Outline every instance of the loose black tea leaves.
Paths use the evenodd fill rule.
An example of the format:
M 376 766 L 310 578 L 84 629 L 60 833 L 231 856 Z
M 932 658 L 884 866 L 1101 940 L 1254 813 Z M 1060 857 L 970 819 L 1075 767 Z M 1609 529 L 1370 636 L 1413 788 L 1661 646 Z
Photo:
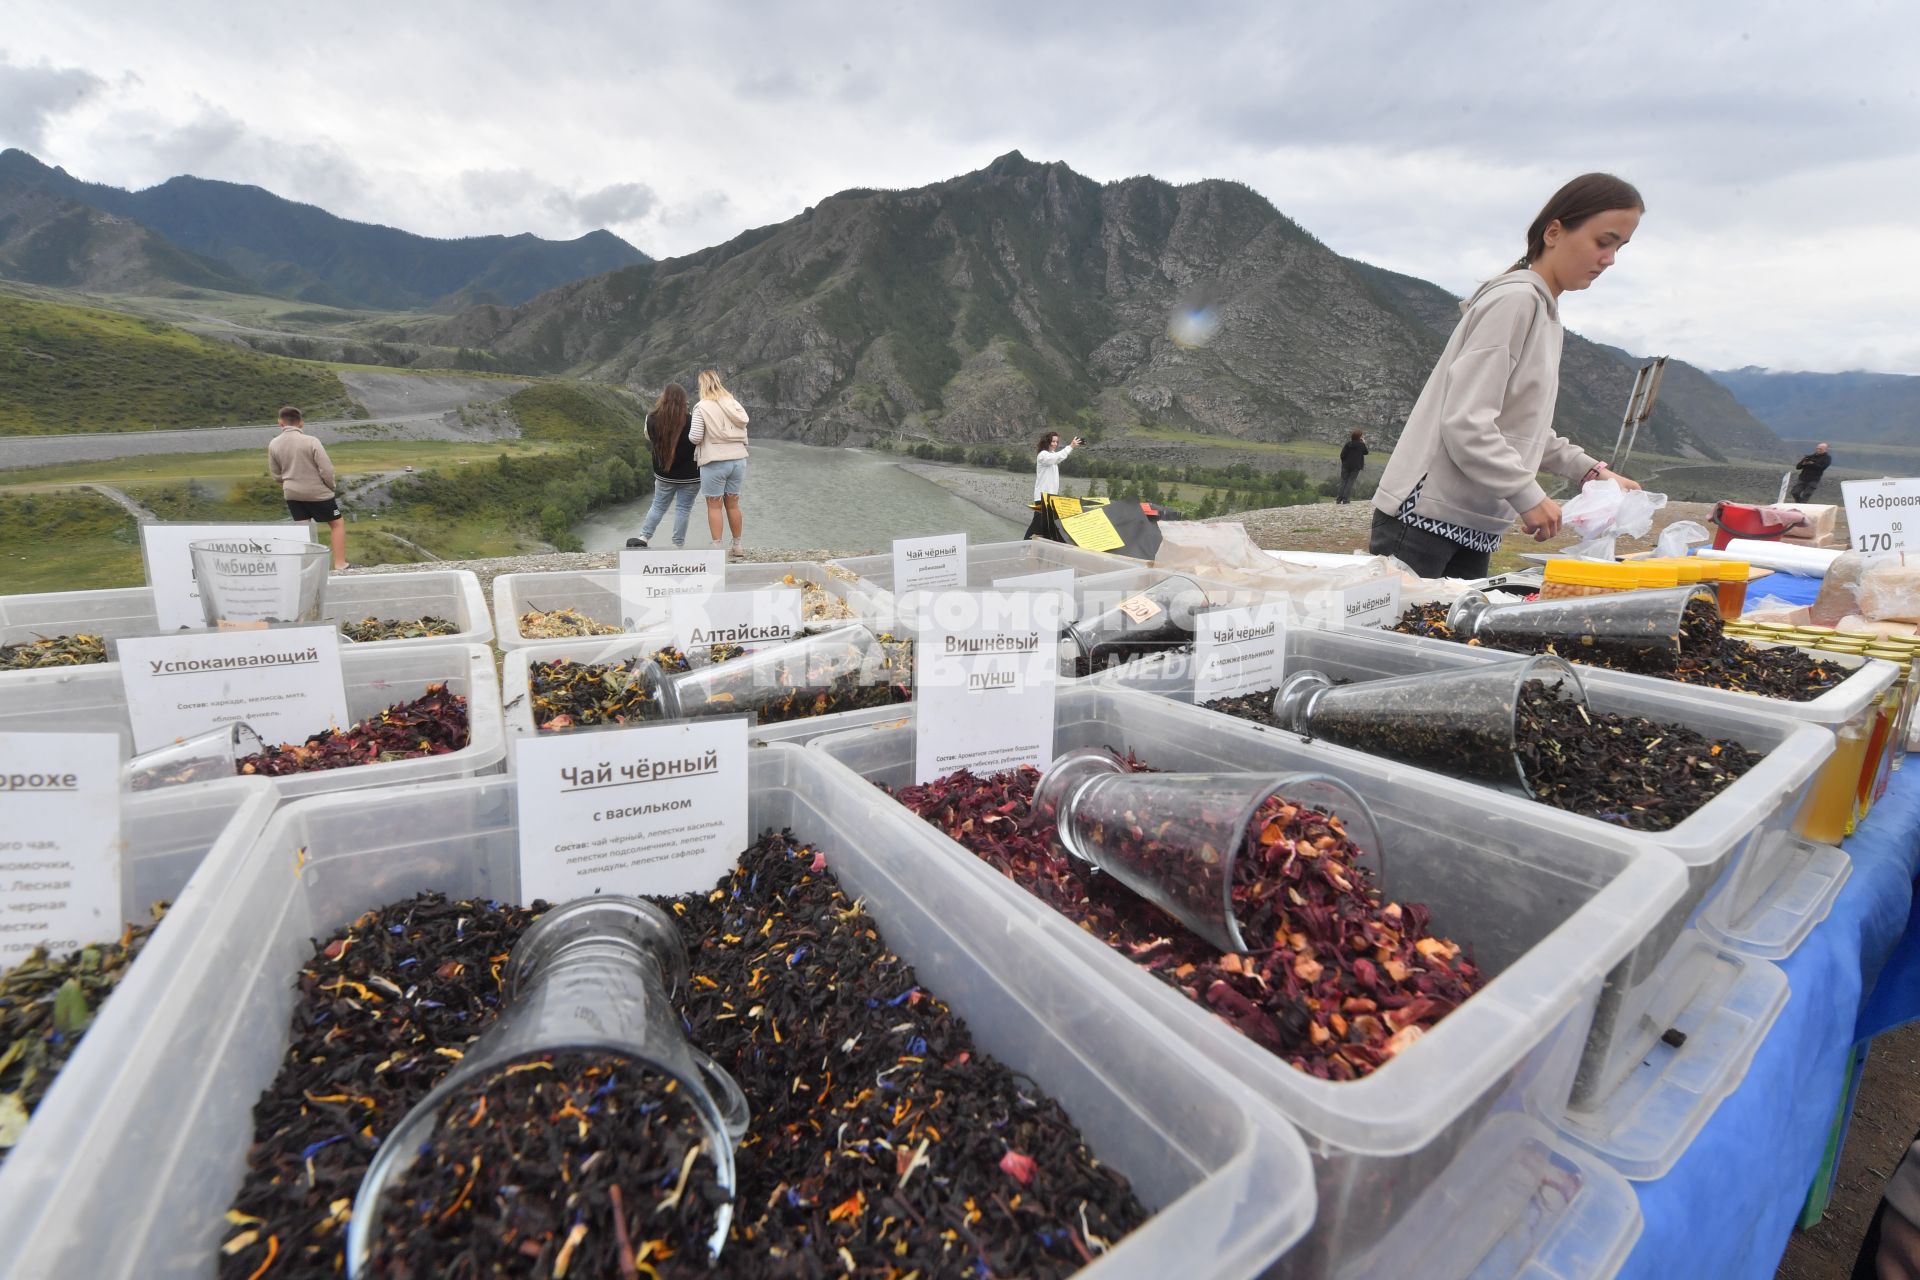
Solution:
M 826 853 L 773 832 L 751 846 L 713 892 L 667 902 L 688 946 L 693 976 L 678 997 L 689 1041 L 709 1052 L 746 1092 L 752 1121 L 736 1152 L 738 1197 L 718 1270 L 708 1269 L 704 1247 L 646 1251 L 668 1225 L 647 1211 L 674 1187 L 642 1186 L 641 1163 L 622 1150 L 561 1182 L 526 1176 L 514 1196 L 560 1202 L 578 1190 L 596 1216 L 567 1259 L 566 1276 L 727 1275 L 751 1280 L 836 1275 L 1062 1277 L 1081 1269 L 1148 1216 L 1123 1177 L 1094 1158 L 1061 1106 L 975 1046 L 965 1025 L 888 946 L 875 920 L 840 890 Z M 370 913 L 322 944 L 302 972 L 286 1064 L 254 1110 L 257 1128 L 244 1188 L 228 1215 L 219 1267 L 224 1280 L 338 1280 L 351 1202 L 381 1140 L 497 1016 L 505 960 L 535 912 L 428 895 Z M 514 1255 L 505 1274 L 559 1278 L 560 1251 L 543 1238 L 539 1257 Z M 612 1185 L 619 1185 L 627 1242 L 614 1225 Z M 527 1139 L 538 1131 L 531 1120 L 506 1131 Z M 581 1226 L 568 1214 L 560 1246 Z
M 0 671 L 15 671 L 55 667 L 98 664 L 108 661 L 106 646 L 102 636 L 77 633 L 48 637 L 39 637 L 34 640 L 10 645 L 0 645 Z
M 342 631 L 348 639 L 356 643 L 429 638 L 456 634 L 460 629 L 451 621 L 430 614 L 416 619 L 381 619 L 370 616 L 359 621 L 342 623 Z
M 1042 901 L 1290 1064 L 1319 1078 L 1345 1080 L 1366 1076 L 1403 1050 L 1482 985 L 1483 978 L 1458 945 L 1431 933 L 1424 905 L 1385 902 L 1337 817 L 1275 797 L 1256 814 L 1231 892 L 1250 952 L 1224 954 L 1149 902 L 1064 852 L 1047 815 L 1028 823 L 1038 772 L 1024 769 L 983 777 L 964 771 L 899 792 L 900 802 Z M 1144 841 L 1151 824 L 1144 823 L 1135 835 Z
M 155 927 L 152 923 L 141 926 L 129 925 L 118 940 L 55 957 L 38 948 L 0 976 L 0 1163 L 23 1137 L 30 1118 L 58 1074 L 72 1056 L 102 1005 L 129 971 Z M 166 903 L 152 908 L 155 923 L 164 914 Z
M 708 1274 L 708 1247 L 724 1197 L 697 1113 L 670 1079 L 614 1056 L 567 1054 L 520 1063 L 454 1093 L 429 1144 L 393 1187 L 370 1253 L 369 1274 L 389 1280 L 432 1280 L 444 1276 L 634 1276 L 699 1276 Z
M 1530 682 L 1523 687 L 1515 723 L 1514 752 L 1535 800 L 1570 812 L 1638 830 L 1665 831 L 1681 823 L 1765 758 L 1735 741 L 1714 739 L 1684 726 L 1582 707 L 1554 683 Z M 1214 700 L 1206 708 L 1252 722 L 1278 728 L 1270 690 Z M 1407 758 L 1391 740 L 1378 743 L 1379 754 Z M 1417 724 L 1408 730 L 1417 741 L 1423 731 Z M 1462 777 L 1466 771 L 1441 768 L 1442 772 Z
M 238 762 L 238 773 L 273 777 L 451 753 L 465 748 L 469 741 L 469 718 L 466 698 L 450 692 L 445 684 L 433 684 L 419 698 L 392 706 L 344 730 L 327 729 L 302 743 L 271 746 Z
M 1583 645 L 1577 639 L 1556 644 L 1531 637 L 1500 637 L 1493 643 L 1484 635 L 1463 643 L 1511 651 L 1553 653 L 1571 662 L 1663 678 L 1691 685 L 1751 693 L 1796 702 L 1812 700 L 1843 682 L 1851 672 L 1824 655 L 1807 653 L 1791 648 L 1761 648 L 1723 635 L 1718 615 L 1700 602 L 1689 607 L 1681 622 L 1681 649 L 1672 664 L 1650 662 L 1629 652 L 1614 654 Z M 1449 609 L 1444 605 L 1417 605 L 1408 608 L 1392 629 L 1403 634 L 1460 642 L 1445 621 Z

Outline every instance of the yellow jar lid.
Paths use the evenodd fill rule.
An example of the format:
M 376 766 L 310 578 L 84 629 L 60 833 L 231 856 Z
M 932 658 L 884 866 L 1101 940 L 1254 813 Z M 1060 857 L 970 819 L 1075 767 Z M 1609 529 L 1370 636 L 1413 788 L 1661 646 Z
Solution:
M 1574 585 L 1626 589 L 1635 585 L 1635 575 L 1625 566 L 1607 562 L 1569 559 L 1549 560 L 1545 567 L 1544 578 L 1546 582 L 1562 585 Z
M 1643 588 L 1669 588 L 1681 585 L 1681 577 L 1676 567 L 1670 564 L 1650 563 L 1641 563 L 1634 566 L 1638 579 L 1638 585 Z
M 1710 566 L 1715 582 L 1744 583 L 1751 578 L 1751 566 L 1749 562 L 1722 560 L 1702 560 L 1700 563 Z

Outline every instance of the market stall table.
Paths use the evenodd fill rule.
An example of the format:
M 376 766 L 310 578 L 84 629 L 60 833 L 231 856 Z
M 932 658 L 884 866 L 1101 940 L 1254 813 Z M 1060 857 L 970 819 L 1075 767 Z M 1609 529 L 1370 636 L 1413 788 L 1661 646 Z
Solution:
M 1909 925 L 1913 879 L 1920 854 L 1920 767 L 1901 770 L 1857 834 L 1844 843 L 1855 869 L 1828 916 L 1790 958 L 1778 962 L 1791 982 L 1791 997 L 1744 1079 L 1664 1178 L 1635 1184 L 1645 1220 L 1645 1230 L 1619 1276 L 1657 1280 L 1675 1276 L 1772 1278 L 1822 1159 L 1855 1038 L 1920 1016 L 1920 971 L 1888 964 Z M 1870 1020 L 1860 1016 L 1868 993 L 1874 993 Z M 1875 988 L 1885 968 L 1886 982 L 1904 989 Z M 1903 957 L 1920 950 L 1904 944 Z

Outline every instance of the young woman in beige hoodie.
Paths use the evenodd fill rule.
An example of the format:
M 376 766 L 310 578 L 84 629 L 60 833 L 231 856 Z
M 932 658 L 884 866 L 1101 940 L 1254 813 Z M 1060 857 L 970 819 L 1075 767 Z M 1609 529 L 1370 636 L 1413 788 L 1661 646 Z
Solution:
M 1542 469 L 1581 484 L 1588 479 L 1615 478 L 1626 488 L 1640 488 L 1552 430 L 1563 336 L 1556 302 L 1563 292 L 1590 287 L 1633 235 L 1645 208 L 1635 187 L 1611 175 L 1594 173 L 1571 180 L 1547 202 L 1528 230 L 1526 254 L 1513 268 L 1484 284 L 1461 307 L 1463 315 L 1413 408 L 1376 491 L 1369 549 L 1375 554 L 1396 556 L 1423 577 L 1484 577 L 1491 554 L 1516 517 L 1539 542 L 1560 532 L 1561 510 L 1536 481 Z
M 710 536 L 715 546 L 721 542 L 724 521 L 731 527 L 731 555 L 741 552 L 744 521 L 740 503 L 747 463 L 748 413 L 725 387 L 716 371 L 709 369 L 698 374 L 700 401 L 694 409 L 688 439 L 695 444 L 695 456 L 700 468 L 700 495 L 706 499 Z

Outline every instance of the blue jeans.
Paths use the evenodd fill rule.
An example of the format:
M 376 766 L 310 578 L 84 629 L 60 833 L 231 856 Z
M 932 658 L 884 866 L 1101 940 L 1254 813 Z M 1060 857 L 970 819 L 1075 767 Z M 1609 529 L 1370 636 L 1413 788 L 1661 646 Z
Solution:
M 740 458 L 701 464 L 700 495 L 710 499 L 718 499 L 724 496 L 738 496 L 742 492 L 747 466 L 746 458 Z
M 663 519 L 669 503 L 673 504 L 674 512 L 673 546 L 684 547 L 691 512 L 700 484 L 700 480 L 673 480 L 663 478 L 655 474 L 652 502 L 642 525 L 641 537 L 650 540 Z

